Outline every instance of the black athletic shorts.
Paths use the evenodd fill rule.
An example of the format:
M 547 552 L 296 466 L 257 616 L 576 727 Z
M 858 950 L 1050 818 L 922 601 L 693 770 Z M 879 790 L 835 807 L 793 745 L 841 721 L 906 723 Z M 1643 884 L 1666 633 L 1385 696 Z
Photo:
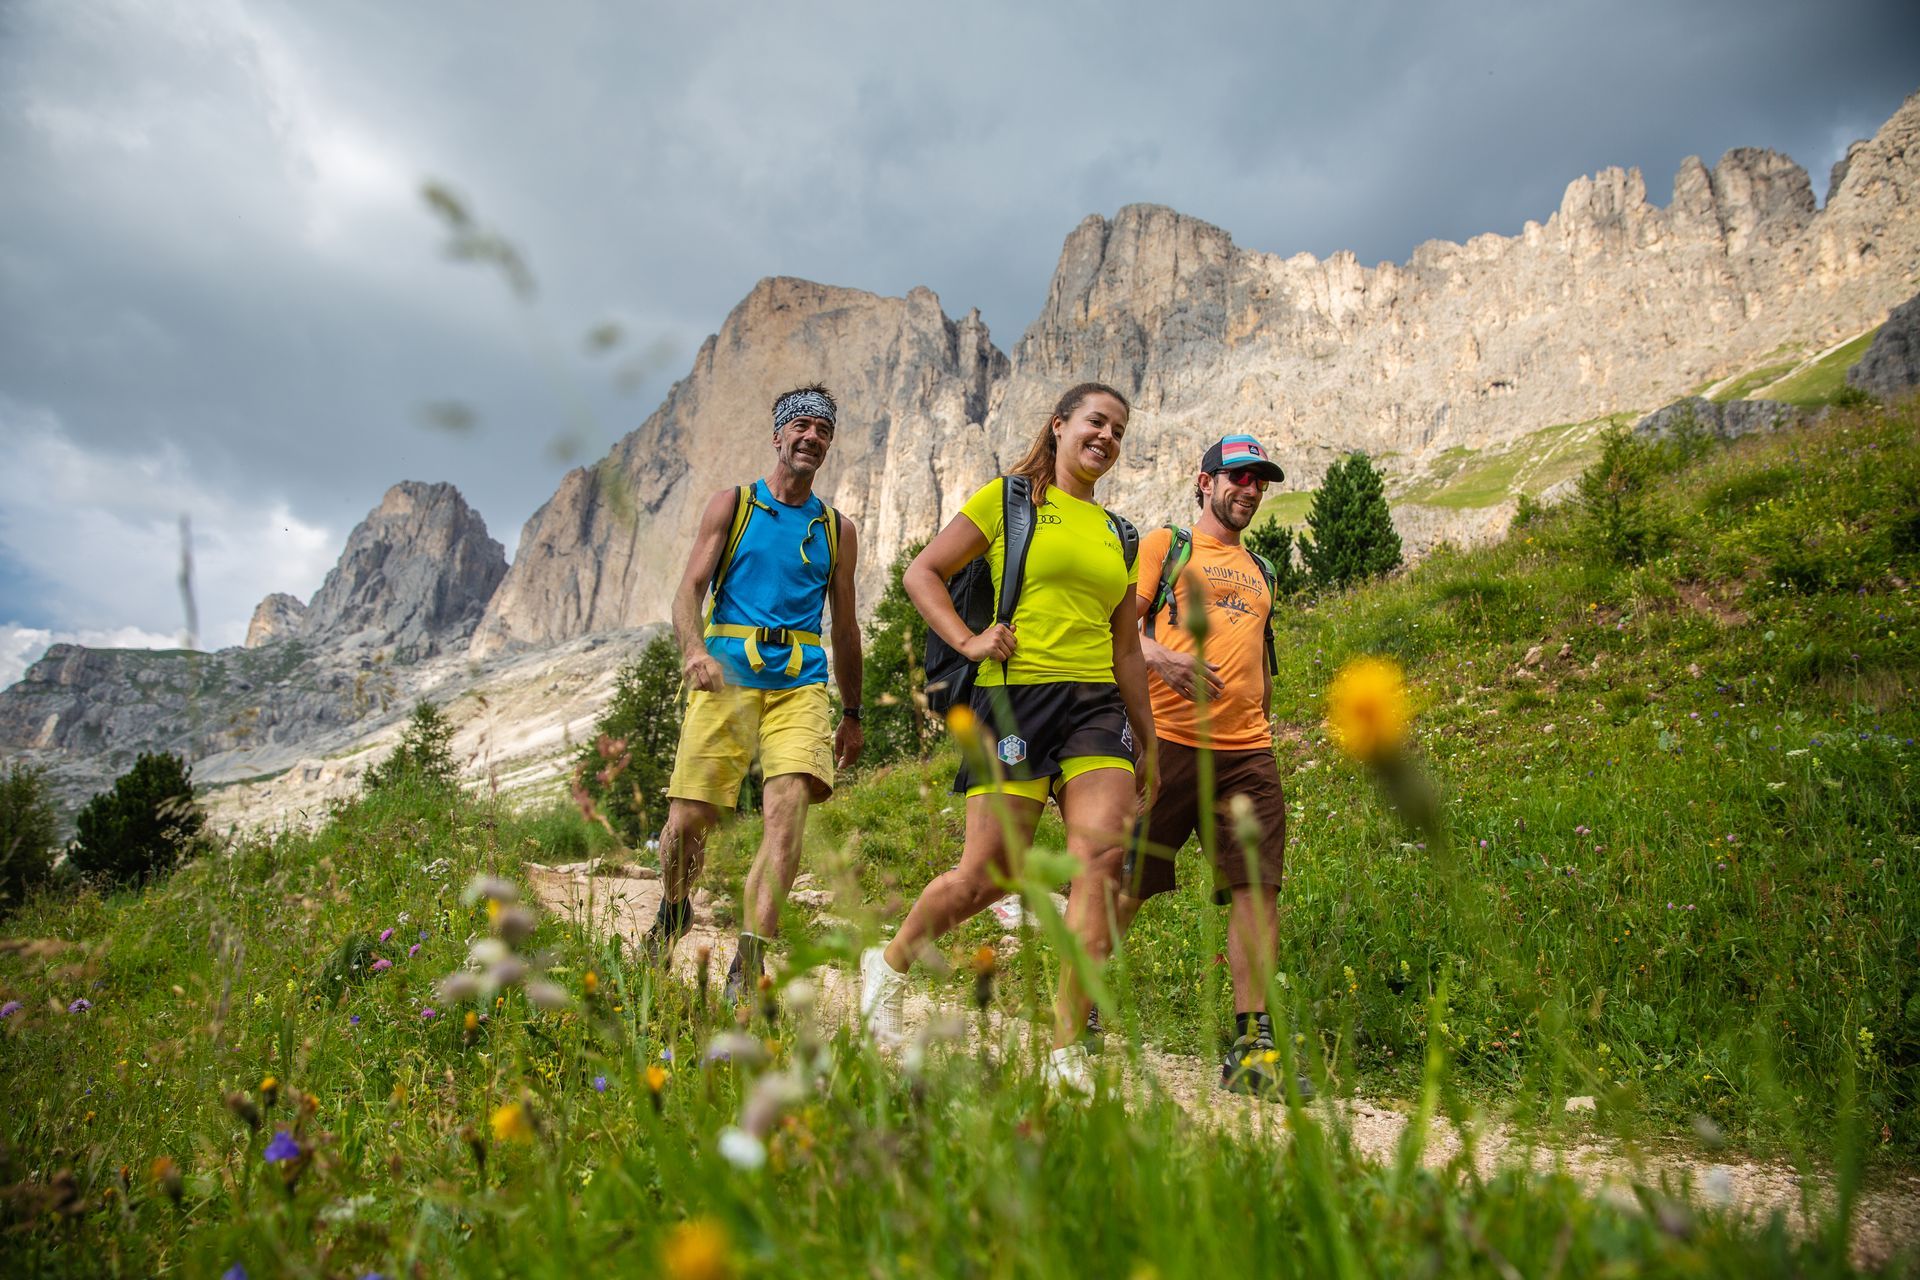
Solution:
M 1205 850 L 1213 864 L 1214 900 L 1223 906 L 1230 890 L 1258 883 L 1272 889 L 1281 885 L 1286 841 L 1286 803 L 1273 751 L 1266 749 L 1213 753 L 1214 847 Z M 1146 816 L 1137 823 L 1123 864 L 1122 887 L 1127 896 L 1142 899 L 1175 889 L 1175 854 L 1200 828 L 1201 804 L 1199 769 L 1202 750 L 1162 739 L 1158 749 L 1159 775 Z M 1231 809 L 1234 796 L 1247 795 L 1260 833 L 1249 861 L 1249 850 L 1237 836 Z
M 1107 759 L 1131 769 L 1137 748 L 1117 686 L 1111 683 L 1056 682 L 972 689 L 970 708 L 990 732 L 989 745 L 1006 780 L 1015 781 L 1071 777 L 1092 758 Z M 976 777 L 964 759 L 952 789 L 959 795 L 992 781 L 991 777 Z M 1068 761 L 1081 761 L 1077 769 Z

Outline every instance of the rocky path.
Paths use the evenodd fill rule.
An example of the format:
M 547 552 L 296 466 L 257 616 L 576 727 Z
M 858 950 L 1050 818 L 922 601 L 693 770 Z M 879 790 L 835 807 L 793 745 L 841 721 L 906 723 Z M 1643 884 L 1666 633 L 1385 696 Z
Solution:
M 1597 1194 L 1629 1197 L 1631 1186 L 1691 1183 L 1699 1200 L 1731 1205 L 1762 1221 L 1777 1210 L 1796 1228 L 1805 1228 L 1801 1176 L 1789 1165 L 1733 1159 L 1718 1164 L 1681 1150 L 1629 1150 L 1602 1135 L 1556 1147 L 1528 1141 L 1510 1127 L 1489 1118 L 1466 1134 L 1444 1119 L 1431 1124 L 1422 1159 L 1430 1168 L 1448 1165 L 1471 1143 L 1473 1164 L 1483 1177 L 1519 1162 L 1542 1172 L 1561 1169 Z M 529 880 L 544 907 L 590 930 L 636 940 L 652 922 L 662 892 L 656 875 L 594 874 L 586 863 L 555 867 L 528 864 Z M 1165 1092 L 1198 1124 L 1278 1137 L 1286 1132 L 1285 1108 L 1220 1091 L 1214 1061 L 1147 1048 L 1139 1055 L 1144 1078 L 1129 1082 Z M 1884 1261 L 1895 1248 L 1920 1239 L 1920 1176 L 1903 1173 L 1886 1177 L 1863 1194 L 1855 1216 L 1854 1261 L 1865 1267 Z M 1411 1119 L 1405 1112 L 1357 1097 L 1315 1103 L 1325 1116 L 1348 1130 L 1355 1146 L 1373 1160 L 1392 1162 Z M 696 976 L 700 949 L 708 949 L 716 983 L 735 943 L 732 931 L 716 925 L 708 898 L 696 893 L 694 927 L 675 952 L 675 971 L 691 982 Z M 818 1016 L 829 1022 L 854 1020 L 858 994 L 858 975 L 834 968 L 817 970 Z M 941 1011 L 930 995 L 916 989 L 908 998 L 907 1025 L 925 1028 Z M 994 1030 L 1014 1042 L 1030 1028 L 1023 1020 L 994 1018 Z M 1822 1202 L 1831 1196 L 1824 1179 L 1817 1179 L 1813 1197 Z

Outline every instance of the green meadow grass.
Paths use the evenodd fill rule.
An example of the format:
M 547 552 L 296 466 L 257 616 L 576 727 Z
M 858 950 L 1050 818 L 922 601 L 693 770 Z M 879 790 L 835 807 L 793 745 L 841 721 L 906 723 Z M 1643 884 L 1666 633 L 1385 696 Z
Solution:
M 6 1274 L 398 1276 L 751 1275 L 1845 1275 L 1845 1215 L 1804 1239 L 1687 1204 L 1684 1189 L 1648 1186 L 1626 1207 L 1551 1177 L 1361 1159 L 1336 1124 L 1294 1114 L 1291 1142 L 1198 1127 L 1151 1090 L 1070 1107 L 1048 1100 L 1024 1058 L 998 1062 L 939 1038 L 897 1063 L 842 1036 L 817 1044 L 797 1021 L 751 1030 L 771 1042 L 768 1066 L 699 1063 L 729 1019 L 709 993 L 651 980 L 617 944 L 547 919 L 521 948 L 572 1003 L 542 1012 L 516 987 L 477 1005 L 443 1003 L 432 988 L 490 928 L 485 904 L 462 902 L 468 878 L 610 851 L 605 839 L 563 808 L 520 815 L 487 801 L 400 794 L 347 805 L 318 832 L 252 836 L 208 852 L 146 892 L 38 900 L 8 920 L 0 965 L 0 1064 L 13 1100 L 0 1119 Z M 1909 1169 L 1920 1137 L 1920 960 L 1913 581 L 1920 572 L 1920 449 L 1912 407 L 1736 443 L 1661 481 L 1652 498 L 1666 540 L 1642 567 L 1598 564 L 1566 510 L 1493 548 L 1438 555 L 1393 580 L 1296 604 L 1280 622 L 1280 757 L 1292 807 L 1276 1017 L 1327 1088 L 1460 1116 L 1488 1107 L 1549 1143 L 1584 1134 L 1561 1100 L 1593 1094 L 1602 1130 L 1635 1139 L 1689 1132 L 1835 1174 L 1841 1188 Z M 845 925 L 790 911 L 793 968 L 843 962 L 958 852 L 950 756 L 856 774 L 809 824 L 809 870 L 840 890 Z M 1179 892 L 1150 904 L 1109 974 L 1113 1056 L 1138 1041 L 1212 1059 L 1231 1012 L 1205 869 L 1188 849 Z M 1322 690 L 1340 662 L 1365 652 L 1402 662 L 1420 702 L 1417 755 L 1446 798 L 1447 847 L 1422 848 L 1320 729 Z M 1003 968 L 994 1003 L 1010 1014 L 1045 1008 L 1054 952 L 1031 940 Z M 744 819 L 714 841 L 709 886 L 735 894 L 758 824 Z M 757 1169 L 729 1160 L 721 1136 L 775 1099 Z M 258 1133 L 222 1099 L 237 1090 L 256 1108 L 267 1075 L 281 1088 Z M 931 981 L 966 1010 L 975 980 L 963 967 Z M 957 959 L 999 931 L 976 920 L 946 944 Z M 151 1173 L 162 1155 L 182 1171 L 178 1205 Z M 292 1163 L 263 1158 L 280 1127 L 304 1153 Z
M 1833 402 L 1847 386 L 1846 373 L 1863 356 L 1878 332 L 1876 328 L 1841 346 L 1814 363 L 1764 387 L 1760 398 L 1780 401 L 1805 407 L 1815 407 Z
M 1797 367 L 1798 360 L 1770 363 L 1754 369 L 1721 386 L 1711 397 L 1716 402 L 1727 402 L 1744 398 L 1790 373 Z

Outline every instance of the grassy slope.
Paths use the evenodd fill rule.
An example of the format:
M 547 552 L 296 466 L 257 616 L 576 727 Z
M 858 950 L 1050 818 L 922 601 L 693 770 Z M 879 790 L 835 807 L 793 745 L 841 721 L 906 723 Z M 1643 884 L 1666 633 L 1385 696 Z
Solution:
M 1283 1155 L 1255 1140 L 1191 1133 L 1164 1104 L 1063 1111 L 1043 1105 L 1029 1075 L 935 1051 L 918 1075 L 836 1048 L 824 1079 L 778 1128 L 768 1169 L 743 1173 L 718 1159 L 713 1137 L 737 1112 L 742 1079 L 691 1065 L 714 1023 L 684 990 L 649 990 L 609 947 L 546 924 L 534 940 L 580 1005 L 541 1015 L 510 993 L 470 1035 L 427 991 L 486 923 L 457 893 L 469 873 L 579 855 L 589 837 L 564 815 L 524 818 L 426 797 L 356 805 L 317 835 L 252 841 L 196 863 L 146 894 L 40 903 L 7 923 L 10 935 L 69 944 L 0 954 L 0 996 L 26 1005 L 0 1025 L 0 1067 L 17 1101 L 0 1119 L 13 1214 L 53 1210 L 52 1170 L 71 1168 L 83 1206 L 0 1238 L 9 1273 L 216 1274 L 238 1259 L 260 1274 L 571 1274 L 588 1267 L 653 1268 L 670 1223 L 706 1217 L 746 1274 L 1376 1274 L 1485 1272 L 1495 1252 L 1525 1274 L 1598 1272 L 1752 1275 L 1825 1268 L 1826 1245 L 1798 1258 L 1781 1236 L 1737 1236 L 1708 1216 L 1687 1240 L 1558 1185 L 1475 1184 L 1362 1168 L 1312 1126 Z M 1920 571 L 1920 455 L 1911 418 L 1854 419 L 1735 446 L 1663 487 L 1672 548 L 1641 570 L 1592 566 L 1564 514 L 1497 548 L 1436 558 L 1399 580 L 1303 606 L 1285 620 L 1278 697 L 1292 810 L 1282 1003 L 1338 1086 L 1414 1095 L 1428 1050 L 1477 1096 L 1507 1095 L 1552 1121 L 1562 1092 L 1599 1092 L 1605 1118 L 1710 1116 L 1739 1139 L 1829 1151 L 1828 1132 L 1864 1132 L 1913 1149 L 1920 998 L 1916 977 L 1913 576 Z M 1397 655 L 1425 700 L 1420 751 L 1448 796 L 1456 859 L 1403 841 L 1366 781 L 1331 755 L 1316 724 L 1326 673 L 1360 651 Z M 958 831 L 939 762 L 875 772 L 819 811 L 810 836 L 818 869 L 855 875 L 882 909 L 951 861 Z M 1120 982 L 1124 1021 L 1154 1041 L 1206 1052 L 1224 1019 L 1218 916 L 1190 854 L 1182 892 L 1144 912 Z M 219 1098 L 269 1074 L 314 1099 L 270 1114 L 316 1153 L 293 1190 Z M 488 1140 L 487 1115 L 525 1094 L 541 1135 Z M 756 824 L 742 823 L 715 848 L 716 882 L 737 876 Z M 162 1153 L 187 1173 L 178 1211 L 145 1178 Z M 665 1048 L 676 1062 L 656 1111 L 642 1072 Z M 1030 961 L 1002 998 L 1032 1005 L 1044 978 Z M 1856 1084 L 1865 1124 L 1835 1123 Z M 789 1032 L 776 1049 L 785 1063 L 812 1050 Z M 1444 992 L 1430 1046 L 1421 1007 Z M 992 932 L 978 922 L 952 943 L 959 953 Z M 586 969 L 599 973 L 601 996 L 581 999 Z M 1535 644 L 1537 679 L 1514 674 Z M 488 1147 L 478 1172 L 466 1132 Z
M 1344 1076 L 1368 1091 L 1412 1092 L 1422 1051 L 1421 999 L 1440 975 L 1451 976 L 1455 1005 L 1447 1041 L 1471 1078 L 1491 1087 L 1607 1093 L 1673 1127 L 1701 1113 L 1757 1146 L 1818 1134 L 1852 1065 L 1889 1152 L 1919 1143 L 1920 917 L 1912 900 L 1917 846 L 1913 688 L 1920 665 L 1910 582 L 1920 571 L 1920 454 L 1911 417 L 1852 416 L 1802 433 L 1740 443 L 1666 482 L 1657 498 L 1673 537 L 1665 555 L 1641 569 L 1596 566 L 1580 551 L 1571 511 L 1495 548 L 1437 557 L 1401 579 L 1302 607 L 1283 622 L 1277 710 L 1293 728 L 1281 751 L 1293 806 L 1284 970 L 1301 1010 Z M 1471 911 L 1446 894 L 1431 854 L 1397 837 L 1368 783 L 1330 753 L 1319 725 L 1321 688 L 1342 660 L 1365 651 L 1401 658 L 1425 702 L 1421 750 L 1448 795 Z M 1179 1050 L 1208 1053 L 1230 1010 L 1212 959 L 1220 947 L 1218 914 L 1204 905 L 1205 872 L 1189 852 L 1183 892 L 1142 915 L 1127 990 L 1150 1039 Z M 951 862 L 960 826 L 942 764 L 890 770 L 817 813 L 819 857 L 856 829 L 868 893 L 911 892 Z M 758 830 L 746 823 L 715 857 L 737 873 Z M 996 931 L 978 920 L 953 942 L 956 957 Z M 1542 1018 L 1572 1022 L 1548 1036 Z

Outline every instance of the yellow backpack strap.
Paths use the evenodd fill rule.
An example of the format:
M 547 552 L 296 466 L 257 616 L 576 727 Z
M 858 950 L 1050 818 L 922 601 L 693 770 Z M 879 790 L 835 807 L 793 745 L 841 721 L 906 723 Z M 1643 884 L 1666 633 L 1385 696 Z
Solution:
M 752 485 L 735 487 L 735 507 L 728 536 L 710 583 L 706 617 L 710 619 L 717 602 L 718 593 L 737 553 L 753 509 L 760 505 Z

